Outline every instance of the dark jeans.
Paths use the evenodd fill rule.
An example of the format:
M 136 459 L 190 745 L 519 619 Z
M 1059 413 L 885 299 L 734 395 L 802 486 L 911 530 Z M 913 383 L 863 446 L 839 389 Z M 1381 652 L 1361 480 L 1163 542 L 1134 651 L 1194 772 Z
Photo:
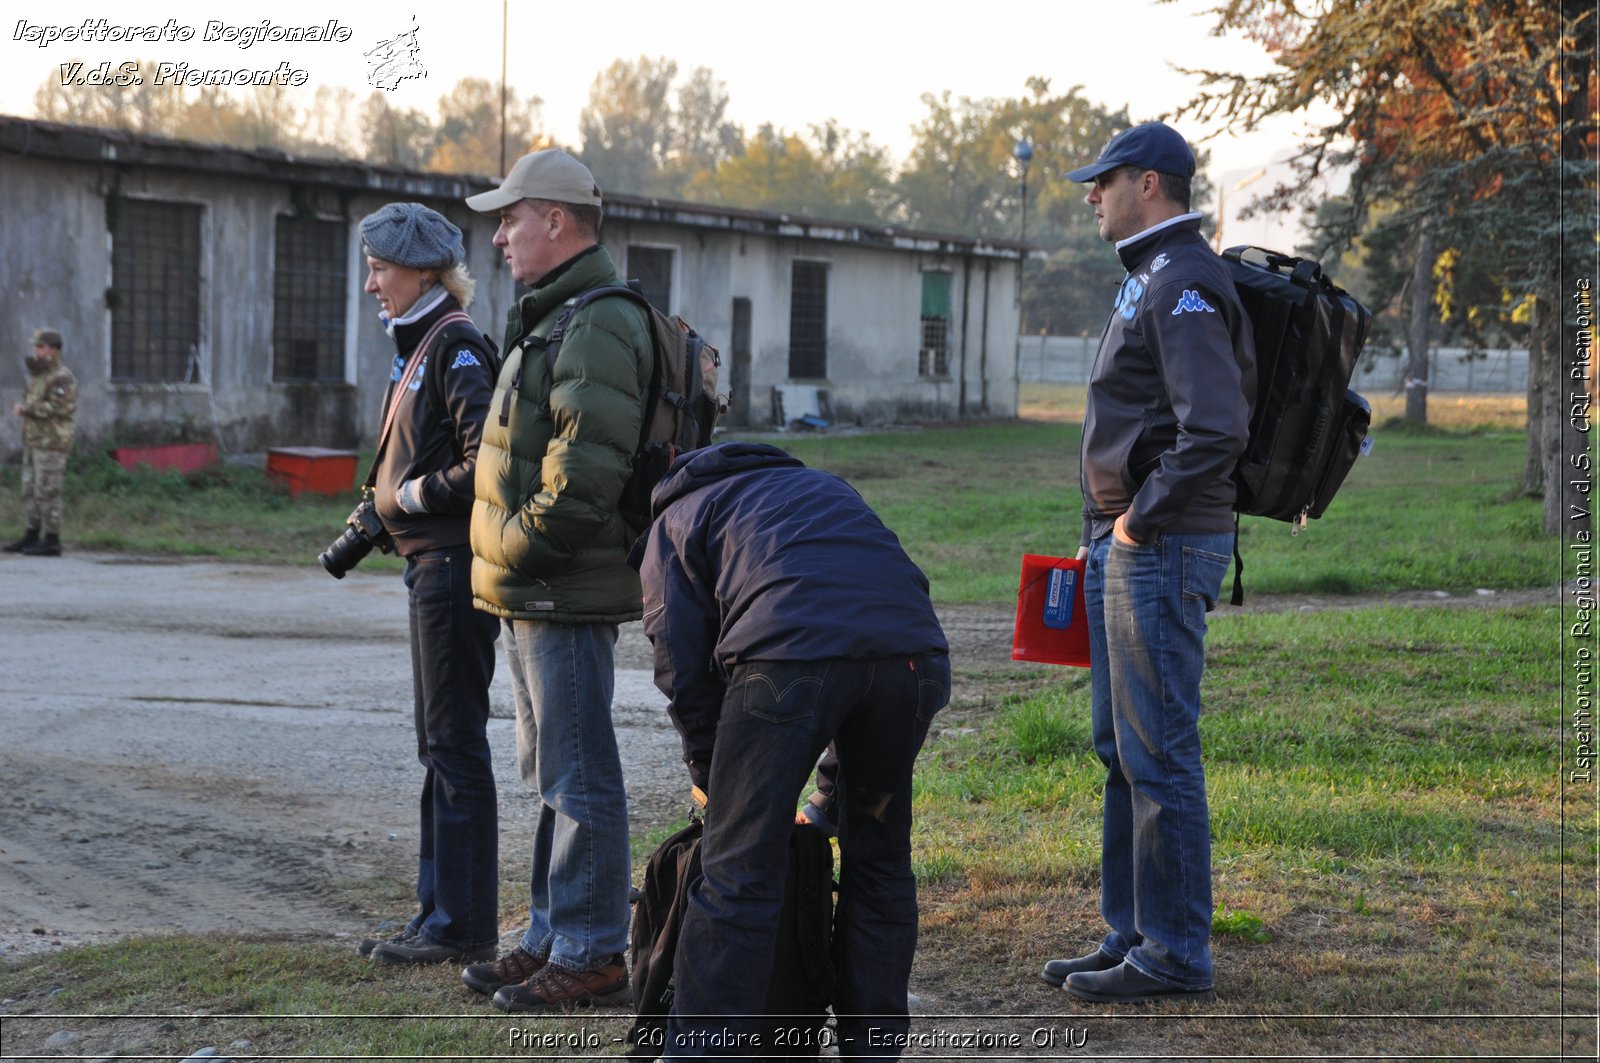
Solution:
M 1209 820 L 1199 726 L 1207 612 L 1215 606 L 1232 549 L 1232 534 L 1162 534 L 1154 543 L 1131 546 L 1116 542 L 1110 533 L 1091 544 L 1085 574 L 1085 603 L 1090 625 L 1092 728 L 1095 751 L 1107 768 L 1104 796 L 1101 909 L 1110 930 L 1100 949 L 1163 983 L 1186 989 L 1211 989 L 1214 969 L 1209 944 L 1212 914 Z
M 764 1012 L 797 799 L 823 749 L 833 740 L 839 759 L 840 887 L 834 932 L 839 974 L 834 1006 L 841 1054 L 899 1056 L 900 1049 L 867 1042 L 867 1030 L 876 1027 L 879 1042 L 908 1029 L 907 986 L 917 939 L 917 908 L 910 847 L 912 768 L 934 715 L 949 699 L 950 667 L 946 654 L 933 654 L 864 660 L 755 662 L 735 668 L 724 696 L 713 749 L 706 828 L 701 850 L 704 877 L 691 892 L 674 964 L 677 992 L 667 1028 L 666 1059 L 711 1055 L 751 1056 L 750 1048 L 718 1048 L 763 1028 L 746 1017 Z
M 404 580 L 409 592 L 410 634 L 418 760 L 426 770 L 420 798 L 420 839 L 417 884 L 418 911 L 411 924 L 428 941 L 465 950 L 491 944 L 498 938 L 497 798 L 486 729 L 498 620 L 472 607 L 470 547 L 463 545 L 409 555 Z

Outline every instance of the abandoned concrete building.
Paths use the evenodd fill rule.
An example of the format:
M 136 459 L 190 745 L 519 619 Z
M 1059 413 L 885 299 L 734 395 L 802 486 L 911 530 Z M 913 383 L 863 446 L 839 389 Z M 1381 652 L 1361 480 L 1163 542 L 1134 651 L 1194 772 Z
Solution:
M 388 201 L 416 200 L 440 210 L 462 228 L 479 296 L 470 311 L 497 341 L 517 287 L 492 241 L 495 221 L 468 210 L 462 199 L 493 185 L 488 177 L 453 176 L 213 146 L 0 116 L 0 247 L 0 338 L 12 355 L 0 359 L 0 406 L 18 401 L 26 381 L 22 358 L 34 327 L 57 327 L 66 339 L 65 358 L 80 380 L 80 440 L 103 444 L 215 441 L 225 452 L 254 452 L 280 446 L 362 447 L 373 439 L 393 352 L 368 295 L 355 222 Z M 809 415 L 835 425 L 1015 415 L 1017 407 L 1018 268 L 1023 245 L 618 195 L 608 195 L 602 243 L 657 306 L 687 318 L 722 354 L 731 425 L 776 426 Z M 0 459 L 21 449 L 17 418 L 0 418 Z

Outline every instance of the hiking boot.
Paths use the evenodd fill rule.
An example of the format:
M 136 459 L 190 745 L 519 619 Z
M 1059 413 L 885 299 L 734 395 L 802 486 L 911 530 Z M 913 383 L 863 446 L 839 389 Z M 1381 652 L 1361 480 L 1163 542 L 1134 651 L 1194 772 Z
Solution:
M 62 550 L 58 535 L 54 533 L 48 533 L 39 541 L 31 545 L 23 547 L 20 552 L 27 556 L 61 556 Z
M 621 954 L 617 954 L 595 969 L 576 971 L 548 963 L 538 972 L 521 984 L 503 986 L 493 995 L 492 1004 L 506 1012 L 525 1012 L 557 1009 L 569 1006 L 631 1006 L 632 1000 L 625 963 Z
M 547 961 L 533 955 L 520 946 L 491 962 L 471 964 L 462 971 L 461 978 L 467 986 L 477 992 L 487 995 L 492 995 L 503 986 L 521 984 L 545 967 Z
M 33 546 L 39 542 L 39 530 L 35 528 L 27 528 L 20 539 L 7 544 L 0 550 L 13 553 L 20 553 Z
M 379 942 L 371 951 L 369 959 L 377 965 L 401 966 L 420 965 L 467 961 L 471 962 L 491 959 L 495 954 L 495 947 L 493 943 L 473 949 L 464 949 L 432 942 L 415 933 L 411 938 L 400 942 Z
M 357 950 L 359 955 L 364 958 L 368 958 L 377 946 L 383 944 L 406 944 L 416 935 L 416 929 L 408 925 L 398 933 L 388 938 L 364 938 L 358 943 Z

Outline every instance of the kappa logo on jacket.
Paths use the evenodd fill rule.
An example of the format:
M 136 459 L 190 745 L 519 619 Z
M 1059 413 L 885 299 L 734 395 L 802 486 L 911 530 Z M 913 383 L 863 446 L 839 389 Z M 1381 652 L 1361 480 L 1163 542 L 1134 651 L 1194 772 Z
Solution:
M 468 349 L 462 349 L 457 352 L 455 359 L 449 367 L 451 370 L 475 366 L 482 364 L 476 356 Z
M 1215 309 L 1203 300 L 1196 290 L 1184 290 L 1176 306 L 1171 313 L 1173 317 L 1185 312 L 1195 312 L 1216 313 Z

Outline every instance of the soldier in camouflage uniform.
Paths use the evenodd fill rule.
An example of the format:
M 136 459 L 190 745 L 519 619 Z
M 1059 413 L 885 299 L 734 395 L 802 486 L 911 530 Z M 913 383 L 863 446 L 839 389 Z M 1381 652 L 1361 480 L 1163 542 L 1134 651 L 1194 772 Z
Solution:
M 12 411 L 23 419 L 22 436 L 24 450 L 21 486 L 27 527 L 22 538 L 3 547 L 4 551 L 35 556 L 60 556 L 63 481 L 68 455 L 74 443 L 78 382 L 61 360 L 62 337 L 56 330 L 38 329 L 33 336 L 33 355 L 25 359 L 31 380 L 21 403 L 15 405 Z

